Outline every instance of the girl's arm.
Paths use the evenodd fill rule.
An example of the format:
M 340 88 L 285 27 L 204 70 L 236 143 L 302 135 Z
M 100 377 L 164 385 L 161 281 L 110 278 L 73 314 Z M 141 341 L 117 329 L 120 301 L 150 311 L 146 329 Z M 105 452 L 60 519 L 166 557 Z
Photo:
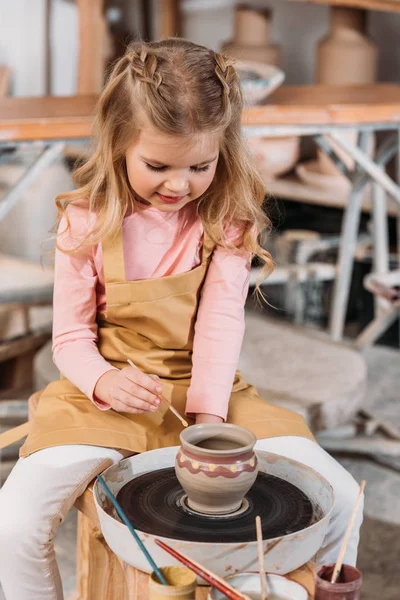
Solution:
M 55 274 L 53 308 L 53 359 L 60 372 L 92 400 L 96 383 L 106 372 L 115 369 L 100 354 L 97 347 L 97 327 L 96 316 L 98 307 L 96 290 L 99 280 L 94 258 L 97 247 L 84 247 L 76 254 L 68 254 L 57 248 L 55 256 Z M 68 214 L 72 227 L 66 232 L 66 221 L 62 219 L 59 229 L 58 246 L 62 249 L 70 249 L 76 246 L 85 235 L 90 225 L 87 211 L 76 207 L 69 207 Z M 99 408 L 110 408 L 99 401 Z
M 251 258 L 248 252 L 233 253 L 218 246 L 214 251 L 202 292 L 195 328 L 192 374 L 191 384 L 187 396 L 186 413 L 190 416 L 196 416 L 196 422 L 208 422 L 226 420 L 231 392 L 240 353 L 244 332 L 244 306 L 248 291 L 249 283 Z
M 157 410 L 160 403 L 158 395 L 162 390 L 161 383 L 152 376 L 145 374 L 130 366 L 120 370 L 115 368 L 102 357 L 97 346 L 97 311 L 105 308 L 104 286 L 101 257 L 97 253 L 98 249 L 85 247 L 77 254 L 68 254 L 60 250 L 56 249 L 53 334 L 53 360 L 61 372 L 102 410 L 112 408 L 117 411 L 141 414 Z M 87 212 L 81 213 L 75 206 L 69 213 L 72 230 L 60 236 L 58 242 L 61 248 L 73 248 L 84 237 L 88 229 Z M 60 224 L 60 232 L 65 230 L 65 221 Z

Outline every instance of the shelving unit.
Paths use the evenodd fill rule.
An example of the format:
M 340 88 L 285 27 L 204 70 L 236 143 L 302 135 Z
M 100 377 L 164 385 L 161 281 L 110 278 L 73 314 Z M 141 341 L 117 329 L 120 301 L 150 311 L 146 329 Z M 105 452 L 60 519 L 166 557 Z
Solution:
M 374 10 L 396 12 L 400 12 L 400 0 L 289 0 L 298 2 L 330 5 L 337 6 L 342 6 L 354 8 L 359 8 L 367 10 Z

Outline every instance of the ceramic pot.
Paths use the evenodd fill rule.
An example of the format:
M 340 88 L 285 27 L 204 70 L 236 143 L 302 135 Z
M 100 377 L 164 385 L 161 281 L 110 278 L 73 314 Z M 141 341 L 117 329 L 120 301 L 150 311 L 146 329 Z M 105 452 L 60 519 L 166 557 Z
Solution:
M 192 510 L 205 514 L 228 514 L 234 512 L 240 508 L 244 496 L 252 486 L 257 476 L 258 468 L 258 462 L 253 448 L 257 437 L 250 431 L 234 424 L 221 424 L 199 424 L 188 427 L 180 433 L 181 444 L 176 457 L 175 469 L 177 477 L 188 497 L 188 505 Z
M 371 83 L 375 81 L 377 70 L 377 46 L 366 36 L 366 11 L 358 9 L 341 7 L 331 7 L 331 28 L 329 34 L 318 45 L 316 79 L 318 83 L 337 85 L 348 85 Z
M 366 10 L 344 7 L 331 7 L 330 31 L 328 35 L 318 43 L 316 69 L 316 80 L 318 84 L 341 85 L 370 84 L 376 80 L 377 72 L 378 52 L 376 44 L 367 37 L 366 30 L 366 20 L 367 14 Z M 346 187 L 348 181 L 338 169 L 332 160 L 319 150 L 317 154 L 319 163 L 319 172 L 335 177 L 338 182 L 331 187 Z M 354 161 L 334 143 L 336 152 L 350 170 L 354 168 Z M 357 136 L 357 131 L 348 130 L 342 134 L 348 141 L 355 143 Z M 368 152 L 372 155 L 373 150 L 371 146 Z
M 222 48 L 224 52 L 238 59 L 247 60 L 266 63 L 272 65 L 278 65 L 280 61 L 280 46 L 269 43 L 271 24 L 271 13 L 267 10 L 258 10 L 246 7 L 237 7 L 234 14 L 234 36 L 232 40 L 223 44 Z
M 309 595 L 305 587 L 296 582 L 279 575 L 271 575 L 267 574 L 268 595 L 268 599 L 291 600 L 308 600 Z M 261 586 L 259 573 L 242 573 L 226 579 L 236 589 L 245 594 L 254 600 L 261 600 Z M 212 587 L 208 596 L 208 600 L 226 600 L 226 595 Z

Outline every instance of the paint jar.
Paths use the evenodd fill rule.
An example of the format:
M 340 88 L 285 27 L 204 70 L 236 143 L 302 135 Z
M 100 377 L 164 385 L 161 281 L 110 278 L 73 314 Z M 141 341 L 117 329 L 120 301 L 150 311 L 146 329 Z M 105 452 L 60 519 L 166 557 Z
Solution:
M 179 566 L 169 566 L 159 568 L 169 585 L 164 585 L 158 580 L 157 575 L 153 572 L 150 577 L 149 582 L 149 600 L 164 600 L 173 598 L 176 600 L 195 600 L 196 580 L 196 574 L 188 568 Z
M 338 577 L 337 582 L 333 584 L 330 582 L 335 565 L 330 563 L 319 568 L 316 574 L 315 587 L 315 600 L 359 600 L 361 591 L 362 581 L 362 576 L 359 570 L 349 565 L 343 565 L 341 572 Z

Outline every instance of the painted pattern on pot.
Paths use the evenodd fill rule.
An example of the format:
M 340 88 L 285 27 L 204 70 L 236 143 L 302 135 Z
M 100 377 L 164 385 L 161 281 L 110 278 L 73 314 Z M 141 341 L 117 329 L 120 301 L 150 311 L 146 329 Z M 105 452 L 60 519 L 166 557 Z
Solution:
M 207 455 L 201 460 L 195 455 L 187 451 L 180 449 L 177 454 L 177 461 L 180 467 L 188 470 L 191 474 L 202 473 L 209 477 L 217 477 L 234 478 L 240 476 L 242 472 L 254 473 L 257 469 L 257 459 L 254 452 L 250 452 L 246 455 L 240 457 L 235 460 Z

